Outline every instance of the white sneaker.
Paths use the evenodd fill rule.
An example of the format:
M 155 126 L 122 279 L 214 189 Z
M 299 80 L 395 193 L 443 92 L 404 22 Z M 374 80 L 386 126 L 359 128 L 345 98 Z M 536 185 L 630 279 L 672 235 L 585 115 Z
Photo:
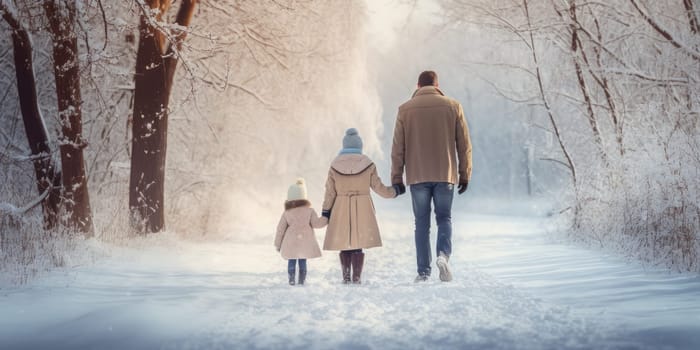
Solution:
M 440 255 L 436 260 L 436 264 L 439 269 L 440 273 L 439 276 L 440 280 L 444 282 L 448 282 L 452 280 L 452 272 L 446 257 L 444 255 Z

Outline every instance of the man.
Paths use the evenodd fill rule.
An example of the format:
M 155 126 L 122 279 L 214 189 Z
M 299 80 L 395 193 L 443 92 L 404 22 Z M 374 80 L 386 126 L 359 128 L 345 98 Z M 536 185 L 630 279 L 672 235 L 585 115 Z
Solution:
M 451 210 L 453 199 L 454 185 L 458 185 L 458 194 L 466 192 L 471 175 L 471 164 L 472 152 L 468 129 L 460 103 L 446 96 L 439 90 L 437 74 L 432 71 L 424 71 L 419 75 L 417 88 L 411 99 L 400 106 L 395 126 L 392 150 L 392 184 L 405 191 L 403 179 L 404 167 L 406 171 L 406 185 L 410 186 L 415 222 L 415 239 L 417 262 L 417 273 L 416 282 L 427 281 L 431 273 L 430 228 L 431 201 L 435 206 L 435 214 L 438 228 L 436 250 L 436 264 L 440 272 L 440 280 L 445 282 L 452 281 L 452 273 L 449 264 L 452 231 Z

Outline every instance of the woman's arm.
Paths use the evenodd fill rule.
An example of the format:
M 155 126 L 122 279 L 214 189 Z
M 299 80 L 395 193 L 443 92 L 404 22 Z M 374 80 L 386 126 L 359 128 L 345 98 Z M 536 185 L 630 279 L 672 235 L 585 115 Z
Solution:
M 379 195 L 384 198 L 395 198 L 398 194 L 394 186 L 386 186 L 383 184 L 381 179 L 377 173 L 376 166 L 372 165 L 370 183 L 371 188 Z
M 334 204 L 337 194 L 335 187 L 335 181 L 333 171 L 332 169 L 329 169 L 327 180 L 325 187 L 325 192 L 324 201 L 322 205 L 322 211 L 323 209 L 322 215 L 327 218 L 330 219 L 330 213 Z

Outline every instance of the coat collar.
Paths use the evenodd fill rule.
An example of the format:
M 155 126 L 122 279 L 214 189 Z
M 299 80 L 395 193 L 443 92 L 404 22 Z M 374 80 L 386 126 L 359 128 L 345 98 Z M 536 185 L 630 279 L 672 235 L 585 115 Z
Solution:
M 297 200 L 285 201 L 285 210 L 296 209 L 294 208 L 305 207 L 309 207 L 312 205 L 311 204 L 308 200 L 304 199 L 299 199 L 301 200 Z
M 444 96 L 444 93 L 438 88 L 434 86 L 430 85 L 429 86 L 425 86 L 421 87 L 414 91 L 412 97 L 423 95 L 439 95 Z

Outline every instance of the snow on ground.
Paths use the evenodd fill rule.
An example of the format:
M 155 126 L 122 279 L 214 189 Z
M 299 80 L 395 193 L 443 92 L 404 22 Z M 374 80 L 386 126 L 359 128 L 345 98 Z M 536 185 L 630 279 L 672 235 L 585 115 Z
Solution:
M 83 349 L 234 349 L 316 348 L 321 349 L 464 349 L 694 349 L 700 347 L 700 307 L 696 301 L 700 286 L 698 277 L 649 271 L 601 253 L 550 242 L 537 219 L 497 216 L 455 215 L 454 254 L 452 259 L 455 281 L 441 284 L 436 273 L 428 283 L 414 284 L 415 268 L 410 211 L 386 210 L 379 215 L 385 247 L 367 251 L 363 285 L 341 285 L 337 252 L 324 252 L 323 258 L 310 260 L 306 286 L 287 286 L 285 263 L 272 248 L 272 240 L 249 242 L 233 239 L 217 241 L 182 241 L 164 233 L 129 247 L 109 247 L 110 256 L 93 264 L 48 274 L 23 287 L 3 287 L 0 292 L 0 349 Z M 273 231 L 271 227 L 262 227 L 257 234 Z M 317 231 L 320 242 L 324 231 Z

